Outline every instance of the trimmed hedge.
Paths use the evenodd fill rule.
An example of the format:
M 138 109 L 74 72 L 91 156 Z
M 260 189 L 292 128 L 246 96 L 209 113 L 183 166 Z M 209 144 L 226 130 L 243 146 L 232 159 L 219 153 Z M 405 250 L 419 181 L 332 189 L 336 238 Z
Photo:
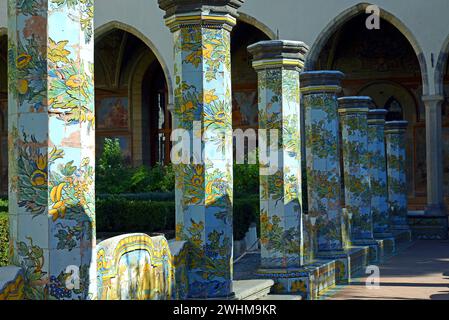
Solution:
M 144 232 L 150 233 L 175 229 L 175 205 L 174 201 L 129 200 L 124 197 L 116 197 L 97 199 L 96 204 L 96 210 L 97 232 L 125 232 L 123 233 Z
M 97 194 L 97 202 L 99 198 L 101 200 L 102 200 L 114 198 L 124 198 L 128 200 L 143 200 L 160 201 L 164 202 L 165 201 L 175 201 L 175 193 L 173 192 L 150 192 L 146 193 L 133 193 L 111 194 Z
M 113 196 L 104 198 L 97 199 L 96 207 L 97 232 L 122 232 L 120 233 L 145 232 L 150 233 L 171 230 L 175 230 L 175 201 L 130 200 L 127 196 Z M 259 197 L 239 198 L 234 200 L 234 240 L 242 240 L 251 223 L 258 222 L 259 216 Z
M 260 234 L 260 225 L 259 221 L 260 211 L 260 207 L 259 196 L 251 196 L 244 198 L 238 198 L 234 199 L 233 219 L 234 235 L 234 240 L 242 240 L 249 228 L 252 223 L 256 223 L 258 234 Z
M 8 216 L 6 212 L 0 212 L 0 267 L 5 266 L 8 264 L 8 255 L 9 239 L 8 241 L 9 235 L 9 231 Z

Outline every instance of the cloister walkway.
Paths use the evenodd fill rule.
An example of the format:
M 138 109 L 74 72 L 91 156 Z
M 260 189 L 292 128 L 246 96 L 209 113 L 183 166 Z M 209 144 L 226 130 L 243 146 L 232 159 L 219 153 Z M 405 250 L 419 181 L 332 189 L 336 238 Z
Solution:
M 401 300 L 414 299 L 449 300 L 449 241 L 417 241 L 409 247 L 387 261 L 380 265 L 380 288 L 376 289 L 368 289 L 365 284 L 366 278 L 357 279 L 350 285 L 337 288 L 334 294 L 329 294 L 327 299 L 338 300 L 357 299 L 355 300 L 382 299 L 388 299 Z

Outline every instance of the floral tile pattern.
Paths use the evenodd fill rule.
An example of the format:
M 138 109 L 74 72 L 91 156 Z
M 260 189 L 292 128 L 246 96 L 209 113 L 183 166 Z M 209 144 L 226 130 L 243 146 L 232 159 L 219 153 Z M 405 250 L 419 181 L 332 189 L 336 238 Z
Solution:
M 21 266 L 24 270 L 25 296 L 30 299 L 85 299 L 95 294 L 95 266 L 93 254 L 95 239 L 94 155 L 95 145 L 93 63 L 93 19 L 94 9 L 93 0 L 74 0 L 22 1 L 8 0 L 9 20 L 9 163 L 10 167 L 9 198 L 11 221 L 10 239 L 13 264 Z M 70 265 L 79 269 L 80 285 L 72 290 L 67 289 L 66 280 L 71 274 L 66 271 Z
M 371 209 L 373 217 L 373 231 L 375 235 L 387 234 L 389 231 L 389 222 L 387 174 L 385 139 L 385 116 L 388 111 L 381 109 L 379 110 L 370 110 L 368 117 L 368 138 L 369 144 L 368 148 L 370 161 L 370 179 L 371 201 Z
M 388 195 L 390 210 L 390 214 L 392 229 L 408 229 L 407 218 L 408 203 L 407 190 L 407 183 L 405 163 L 406 163 L 406 133 L 408 122 L 404 121 L 393 121 L 386 123 L 385 131 L 386 141 L 387 164 L 388 180 Z
M 371 99 L 360 97 L 345 97 L 339 99 L 339 110 L 342 135 L 342 152 L 343 158 L 344 180 L 345 208 L 350 218 L 351 240 L 358 240 L 373 239 L 373 223 L 371 209 L 371 200 L 369 170 L 368 143 L 368 127 L 367 116 Z
M 349 239 L 344 227 L 341 203 L 341 184 L 339 138 L 338 102 L 337 97 L 338 85 L 326 86 L 329 73 L 325 72 L 307 72 L 301 74 L 302 101 L 304 110 L 305 128 L 308 195 L 308 215 L 304 218 L 305 238 L 305 259 L 312 260 L 318 251 L 326 252 L 343 250 L 348 244 Z M 314 77 L 318 77 L 323 85 L 310 83 Z
M 191 155 L 189 163 L 183 163 L 175 165 L 176 177 L 176 236 L 178 240 L 185 240 L 192 243 L 189 270 L 189 296 L 193 298 L 218 297 L 226 297 L 232 292 L 232 218 L 233 186 L 232 117 L 230 43 L 230 32 L 224 28 L 210 28 L 197 25 L 186 25 L 174 32 L 175 72 L 175 94 L 174 125 L 175 129 L 183 129 L 190 134 L 186 145 L 191 145 L 200 141 L 200 151 Z M 200 123 L 199 130 L 195 130 L 193 122 Z
M 299 70 L 290 70 L 280 66 L 276 68 L 263 68 L 258 70 L 259 108 L 259 128 L 266 131 L 270 141 L 266 139 L 259 139 L 259 145 L 265 144 L 270 153 L 274 153 L 277 160 L 277 164 L 261 162 L 260 175 L 261 245 L 261 267 L 266 268 L 285 268 L 301 266 L 303 253 L 302 225 L 301 220 L 302 216 L 301 169 L 300 118 Z M 273 145 L 273 132 L 278 132 L 278 146 Z M 260 155 L 260 159 L 268 156 Z

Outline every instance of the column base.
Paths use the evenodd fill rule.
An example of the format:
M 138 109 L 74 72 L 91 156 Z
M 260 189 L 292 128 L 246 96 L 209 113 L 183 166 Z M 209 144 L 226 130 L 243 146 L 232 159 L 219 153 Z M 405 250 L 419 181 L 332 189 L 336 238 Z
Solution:
M 319 259 L 330 260 L 334 260 L 336 264 L 336 284 L 345 284 L 350 283 L 352 278 L 361 273 L 364 272 L 365 267 L 368 265 L 369 255 L 369 246 L 354 246 L 344 251 L 324 252 L 319 252 L 317 256 Z
M 260 278 L 272 279 L 275 283 L 271 291 L 274 294 L 282 294 L 299 295 L 305 300 L 316 300 L 319 296 L 323 294 L 328 290 L 334 287 L 336 283 L 336 265 L 334 260 L 318 260 L 313 263 L 307 264 L 302 267 L 293 269 L 259 269 L 255 275 Z
M 438 204 L 434 205 L 427 205 L 425 209 L 425 215 L 430 216 L 447 216 L 447 209 L 445 204 Z
M 368 258 L 369 263 L 375 263 L 380 262 L 383 256 L 384 247 L 384 243 L 382 239 L 358 239 L 356 240 L 352 240 L 352 244 L 356 246 L 368 246 L 369 248 L 369 260 Z
M 13 266 L 8 266 L 6 267 L 0 268 L 0 301 L 5 300 L 21 300 L 25 298 L 24 293 L 24 276 L 23 271 L 21 268 Z
M 400 244 L 401 243 L 408 243 L 412 241 L 412 232 L 409 226 L 407 224 L 406 228 L 400 228 L 396 229 L 393 225 L 392 230 L 392 232 L 395 239 L 396 246 Z
M 377 240 L 382 240 L 383 242 L 383 253 L 382 258 L 384 261 L 384 259 L 393 255 L 396 253 L 396 247 L 395 238 L 393 234 L 391 233 L 380 233 L 378 234 L 374 234 L 374 238 Z
M 413 236 L 414 239 L 425 240 L 448 240 L 448 220 L 447 209 L 445 205 L 433 205 L 427 207 L 424 214 L 413 215 L 409 215 L 408 218 L 409 223 L 412 230 Z

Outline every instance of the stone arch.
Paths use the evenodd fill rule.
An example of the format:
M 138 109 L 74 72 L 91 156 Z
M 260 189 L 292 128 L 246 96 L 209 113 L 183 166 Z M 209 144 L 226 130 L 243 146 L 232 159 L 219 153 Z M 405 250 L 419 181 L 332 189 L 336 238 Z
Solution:
M 444 96 L 444 77 L 445 75 L 449 57 L 449 35 L 448 35 L 444 42 L 439 54 L 437 62 L 435 69 L 435 74 L 434 78 L 435 84 L 435 94 L 437 95 Z
M 173 92 L 173 85 L 168 66 L 166 62 L 157 48 L 153 42 L 149 39 L 141 32 L 135 28 L 125 23 L 117 21 L 111 21 L 95 29 L 96 41 L 100 40 L 102 36 L 113 30 L 122 30 L 127 32 L 135 36 L 143 42 L 154 54 L 156 58 L 162 67 L 166 81 L 168 89 L 168 103 L 172 105 L 174 101 Z
M 368 89 L 373 87 L 377 85 L 386 85 L 390 86 L 395 87 L 407 94 L 409 100 L 413 102 L 413 113 L 410 109 L 407 113 L 410 119 L 412 117 L 414 122 L 418 122 L 424 116 L 420 114 L 420 110 L 418 109 L 419 103 L 416 96 L 409 89 L 398 82 L 390 80 L 377 80 L 368 83 L 363 86 L 358 90 L 357 95 L 364 96 L 362 95 L 367 95 L 366 92 Z M 382 108 L 385 106 L 379 105 L 376 107 Z
M 346 23 L 361 13 L 365 12 L 367 7 L 371 5 L 370 3 L 360 3 L 345 10 L 330 22 L 318 36 L 315 42 L 312 46 L 307 56 L 305 67 L 306 70 L 312 70 L 318 60 L 320 54 L 326 44 L 332 35 Z M 424 52 L 416 38 L 413 34 L 403 22 L 395 16 L 387 11 L 381 8 L 381 18 L 393 25 L 408 41 L 412 47 L 416 55 L 419 62 L 421 72 L 423 88 L 423 95 L 429 94 L 429 87 L 427 66 Z
M 261 31 L 268 37 L 272 40 L 276 39 L 276 33 L 269 27 L 260 21 L 253 17 L 245 13 L 239 11 L 239 15 L 238 20 L 239 20 L 255 27 Z

